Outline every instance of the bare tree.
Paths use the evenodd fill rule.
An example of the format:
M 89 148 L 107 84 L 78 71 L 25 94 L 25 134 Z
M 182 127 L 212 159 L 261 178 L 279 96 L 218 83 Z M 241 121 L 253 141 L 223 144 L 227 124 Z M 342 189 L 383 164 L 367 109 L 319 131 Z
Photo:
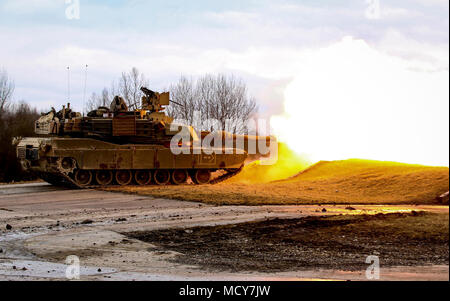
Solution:
M 32 179 L 35 177 L 23 171 L 22 171 L 18 160 L 16 156 L 15 147 L 12 145 L 13 137 L 19 137 L 34 136 L 34 121 L 38 119 L 39 115 L 36 109 L 32 107 L 23 101 L 13 103 L 5 110 L 3 115 L 0 118 L 0 139 L 3 143 L 0 144 L 0 182 L 9 182 L 13 180 L 23 180 Z
M 247 123 L 253 114 L 257 112 L 256 100 L 249 96 L 245 83 L 241 80 L 237 79 L 233 76 L 228 77 L 222 74 L 216 76 L 204 75 L 195 82 L 182 76 L 178 82 L 170 87 L 171 96 L 173 100 L 180 104 L 179 106 L 171 106 L 168 110 L 168 114 L 177 119 L 181 119 L 185 120 L 191 124 L 195 123 L 194 116 L 194 111 L 199 111 L 201 115 L 202 121 L 209 120 L 216 120 L 222 129 L 236 133 L 244 133 L 247 129 Z M 208 131 L 213 124 L 203 123 L 203 129 Z
M 112 96 L 109 89 L 105 88 L 102 91 L 101 95 L 97 95 L 94 91 L 91 95 L 87 102 L 86 107 L 86 108 L 88 112 L 96 109 L 99 107 L 109 107 L 112 100 L 114 96 Z M 113 89 L 114 88 L 110 89 L 113 90 Z
M 119 81 L 118 90 L 119 93 L 124 99 L 130 109 L 137 109 L 140 105 L 140 100 L 143 95 L 140 89 L 143 86 L 147 86 L 148 82 L 143 74 L 139 72 L 139 70 L 135 67 L 133 67 L 130 72 L 126 73 L 122 73 L 121 77 Z
M 11 100 L 14 90 L 15 86 L 13 81 L 9 78 L 7 72 L 4 70 L 0 70 L 0 116 L 7 110 L 11 102 Z
M 174 117 L 178 119 L 186 120 L 192 122 L 194 118 L 194 110 L 198 107 L 198 103 L 199 99 L 196 97 L 194 89 L 194 84 L 192 80 L 182 76 L 176 85 L 170 85 L 170 92 L 171 100 L 180 105 L 172 105 L 167 108 L 168 115 Z
M 111 86 L 109 89 L 105 87 L 99 96 L 96 92 L 92 93 L 89 99 L 88 99 L 86 107 L 88 111 L 94 110 L 101 106 L 109 107 L 111 102 L 116 95 L 123 97 L 129 109 L 133 110 L 139 108 L 143 94 L 139 89 L 143 86 L 148 86 L 148 81 L 142 73 L 135 67 L 133 67 L 130 72 L 123 72 L 120 77 L 117 86 L 115 81 L 111 82 Z

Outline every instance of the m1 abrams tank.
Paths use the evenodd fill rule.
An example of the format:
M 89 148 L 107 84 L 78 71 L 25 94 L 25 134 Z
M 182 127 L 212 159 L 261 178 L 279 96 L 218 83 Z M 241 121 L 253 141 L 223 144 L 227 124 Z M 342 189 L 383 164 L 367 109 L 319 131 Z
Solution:
M 157 93 L 143 87 L 142 110 L 129 111 L 122 97 L 115 96 L 110 108 L 102 107 L 88 113 L 87 117 L 72 111 L 69 104 L 58 112 L 53 109 L 35 122 L 35 132 L 38 137 L 21 138 L 16 142 L 17 155 L 23 168 L 30 171 L 51 184 L 85 188 L 114 185 L 159 185 L 192 183 L 197 184 L 218 183 L 238 173 L 242 168 L 248 156 L 247 150 L 251 144 L 262 143 L 267 145 L 272 137 L 242 136 L 220 132 L 222 140 L 231 139 L 235 142 L 239 139 L 241 147 L 205 147 L 200 143 L 207 132 L 202 132 L 200 137 L 192 127 L 184 125 L 175 125 L 172 118 L 164 114 L 164 107 L 170 103 L 169 92 Z M 173 139 L 177 135 L 184 139 Z

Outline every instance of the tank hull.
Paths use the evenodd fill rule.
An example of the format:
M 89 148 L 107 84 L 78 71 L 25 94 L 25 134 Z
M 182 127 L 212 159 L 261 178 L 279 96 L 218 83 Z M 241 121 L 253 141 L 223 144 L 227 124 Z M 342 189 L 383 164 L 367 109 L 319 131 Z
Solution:
M 90 138 L 74 138 L 44 137 L 42 138 L 23 138 L 17 146 L 17 155 L 23 168 L 32 172 L 49 182 L 57 183 L 70 182 L 76 186 L 83 187 L 99 185 L 103 186 L 118 184 L 148 184 L 153 181 L 138 181 L 138 177 L 147 173 L 153 178 L 164 173 L 162 184 L 167 184 L 167 173 L 171 178 L 172 182 L 176 184 L 186 183 L 188 179 L 184 179 L 183 173 L 192 179 L 194 183 L 202 184 L 211 183 L 213 179 L 207 179 L 207 173 L 224 170 L 226 174 L 238 171 L 243 165 L 247 157 L 247 153 L 235 153 L 231 150 L 222 149 L 218 151 L 211 149 L 206 150 L 198 148 L 188 147 L 181 149 L 181 154 L 173 154 L 170 148 L 161 145 L 141 144 L 131 144 L 121 145 Z M 84 178 L 91 177 L 89 183 L 79 180 L 76 176 L 84 172 Z M 153 182 L 160 184 L 156 177 Z M 121 182 L 121 178 L 125 177 L 125 181 Z M 128 177 L 133 178 L 128 183 Z M 202 173 L 202 177 L 197 175 Z M 112 176 L 112 181 L 108 180 Z M 102 177 L 98 177 L 99 173 Z

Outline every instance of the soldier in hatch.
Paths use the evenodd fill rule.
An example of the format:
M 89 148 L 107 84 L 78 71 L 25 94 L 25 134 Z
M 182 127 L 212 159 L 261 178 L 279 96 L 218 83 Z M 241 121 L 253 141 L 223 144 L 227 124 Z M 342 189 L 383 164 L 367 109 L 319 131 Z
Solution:
M 115 113 L 122 112 L 127 112 L 128 110 L 128 108 L 123 98 L 119 96 L 115 96 L 110 106 L 110 110 Z

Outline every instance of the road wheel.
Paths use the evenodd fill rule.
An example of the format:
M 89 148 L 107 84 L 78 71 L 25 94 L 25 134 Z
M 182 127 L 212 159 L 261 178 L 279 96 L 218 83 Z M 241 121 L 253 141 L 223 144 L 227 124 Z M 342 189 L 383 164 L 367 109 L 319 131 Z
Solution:
M 113 179 L 113 174 L 111 171 L 107 170 L 96 171 L 96 180 L 99 185 L 105 186 L 110 185 Z
M 132 178 L 132 174 L 130 170 L 117 170 L 116 173 L 115 178 L 117 183 L 122 186 L 127 185 L 131 182 Z
M 208 170 L 200 169 L 195 171 L 194 170 L 192 177 L 193 182 L 197 184 L 208 184 L 211 178 L 211 172 Z
M 148 185 L 151 181 L 151 172 L 149 171 L 136 171 L 135 173 L 135 177 L 134 177 L 137 184 L 142 185 Z
M 78 169 L 75 173 L 75 181 L 78 185 L 83 186 L 89 186 L 92 180 L 92 172 L 88 170 L 84 170 Z
M 72 173 L 76 167 L 76 163 L 74 159 L 72 158 L 64 157 L 66 158 L 59 158 L 57 162 L 61 171 L 65 173 Z
M 169 183 L 170 179 L 170 172 L 167 170 L 156 170 L 154 173 L 154 180 L 156 184 L 161 185 L 165 185 Z
M 186 182 L 188 178 L 188 174 L 186 170 L 180 169 L 175 169 L 177 170 L 173 170 L 172 173 L 171 180 L 172 178 L 172 183 L 178 185 L 186 183 Z

